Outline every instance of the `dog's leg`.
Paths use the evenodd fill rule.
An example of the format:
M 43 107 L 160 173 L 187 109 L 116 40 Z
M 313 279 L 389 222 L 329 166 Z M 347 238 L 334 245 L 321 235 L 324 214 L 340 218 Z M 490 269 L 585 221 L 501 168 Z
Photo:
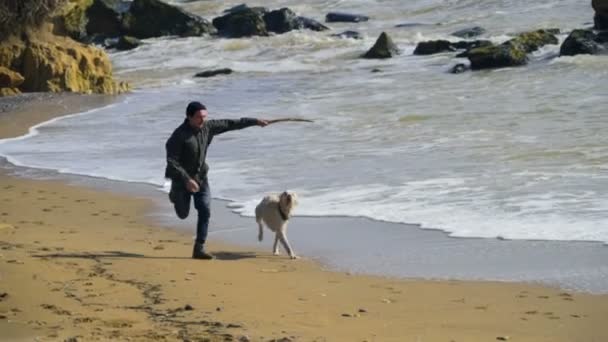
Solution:
M 278 243 L 279 239 L 279 235 L 278 231 L 275 235 L 275 238 L 273 248 L 273 253 L 274 255 L 278 255 L 280 254 L 279 251 Z
M 277 234 L 283 246 L 291 258 L 291 259 L 295 259 L 299 258 L 295 255 L 295 253 L 292 249 L 287 239 L 285 231 L 285 227 L 277 232 Z
M 259 227 L 258 237 L 258 241 L 260 241 L 260 243 L 263 239 L 263 226 L 261 218 L 256 218 L 257 223 Z

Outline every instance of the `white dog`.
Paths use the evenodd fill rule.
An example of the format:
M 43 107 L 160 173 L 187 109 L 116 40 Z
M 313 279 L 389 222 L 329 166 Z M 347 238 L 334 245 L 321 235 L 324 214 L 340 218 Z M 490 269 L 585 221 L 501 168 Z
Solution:
M 296 193 L 286 191 L 278 195 L 276 194 L 265 196 L 257 206 L 255 211 L 256 213 L 256 218 L 259 228 L 258 240 L 263 241 L 263 221 L 269 229 L 275 233 L 275 238 L 273 248 L 274 255 L 279 255 L 279 249 L 278 242 L 280 240 L 284 248 L 292 259 L 298 258 L 290 245 L 287 239 L 286 233 L 288 221 L 291 215 L 293 210 L 298 204 Z

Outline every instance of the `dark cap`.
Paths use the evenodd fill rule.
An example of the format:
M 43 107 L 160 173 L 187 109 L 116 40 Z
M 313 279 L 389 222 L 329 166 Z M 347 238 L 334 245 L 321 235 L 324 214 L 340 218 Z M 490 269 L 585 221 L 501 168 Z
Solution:
M 189 117 L 193 116 L 194 114 L 195 113 L 200 110 L 206 110 L 206 107 L 201 103 L 197 101 L 193 101 L 188 104 L 186 111 L 186 115 Z

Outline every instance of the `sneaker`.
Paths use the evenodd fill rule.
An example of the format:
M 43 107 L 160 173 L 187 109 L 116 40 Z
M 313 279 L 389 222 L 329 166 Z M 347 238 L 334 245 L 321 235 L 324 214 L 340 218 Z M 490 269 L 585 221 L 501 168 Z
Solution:
M 194 259 L 211 260 L 215 258 L 213 255 L 204 251 L 203 245 L 195 243 L 193 250 L 192 258 Z

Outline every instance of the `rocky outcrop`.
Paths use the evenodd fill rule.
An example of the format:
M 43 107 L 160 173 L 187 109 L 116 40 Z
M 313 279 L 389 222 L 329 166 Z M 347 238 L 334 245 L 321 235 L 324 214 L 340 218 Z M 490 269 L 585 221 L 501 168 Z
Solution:
M 590 30 L 584 30 L 580 29 L 578 30 L 573 30 L 560 47 L 560 56 L 572 56 L 580 54 L 598 54 L 608 51 L 608 34 L 604 35 L 598 34 Z
M 391 58 L 392 56 L 397 55 L 401 53 L 400 49 L 395 45 L 390 37 L 384 32 L 382 32 L 372 48 L 365 53 L 361 58 L 380 59 Z
M 83 39 L 87 36 L 86 27 L 88 19 L 86 12 L 89 7 L 93 4 L 93 0 L 70 0 L 60 11 L 57 16 L 53 19 L 55 34 L 69 36 L 77 40 Z
M 68 38 L 42 34 L 29 35 L 36 38 L 31 38 L 26 41 L 21 41 L 14 39 L 0 44 L 0 61 L 9 68 L 23 77 L 22 83 L 17 86 L 20 91 L 29 92 L 58 92 L 65 91 L 83 93 L 95 93 L 116 94 L 129 90 L 129 85 L 122 82 L 115 82 L 112 77 L 112 69 L 109 59 L 103 50 L 76 42 Z
M 594 20 L 594 28 L 598 30 L 608 30 L 608 0 L 592 0 L 592 6 L 595 11 Z
M 547 44 L 557 44 L 559 40 L 554 36 L 555 30 L 537 30 L 523 33 L 512 39 L 499 45 L 484 46 L 470 50 L 467 55 L 471 63 L 471 69 L 476 70 L 490 68 L 506 67 L 523 65 L 527 63 L 527 53 L 530 53 Z
M 20 92 L 18 88 L 24 81 L 24 77 L 19 73 L 2 66 L 0 66 L 0 96 L 5 96 L 19 94 Z
M 177 7 L 169 5 L 159 0 L 134 0 L 131 5 L 128 12 L 124 14 L 122 21 L 124 33 L 141 39 L 169 35 L 175 35 L 183 37 L 190 36 L 199 36 L 216 32 L 210 22 L 201 17 L 187 12 Z

